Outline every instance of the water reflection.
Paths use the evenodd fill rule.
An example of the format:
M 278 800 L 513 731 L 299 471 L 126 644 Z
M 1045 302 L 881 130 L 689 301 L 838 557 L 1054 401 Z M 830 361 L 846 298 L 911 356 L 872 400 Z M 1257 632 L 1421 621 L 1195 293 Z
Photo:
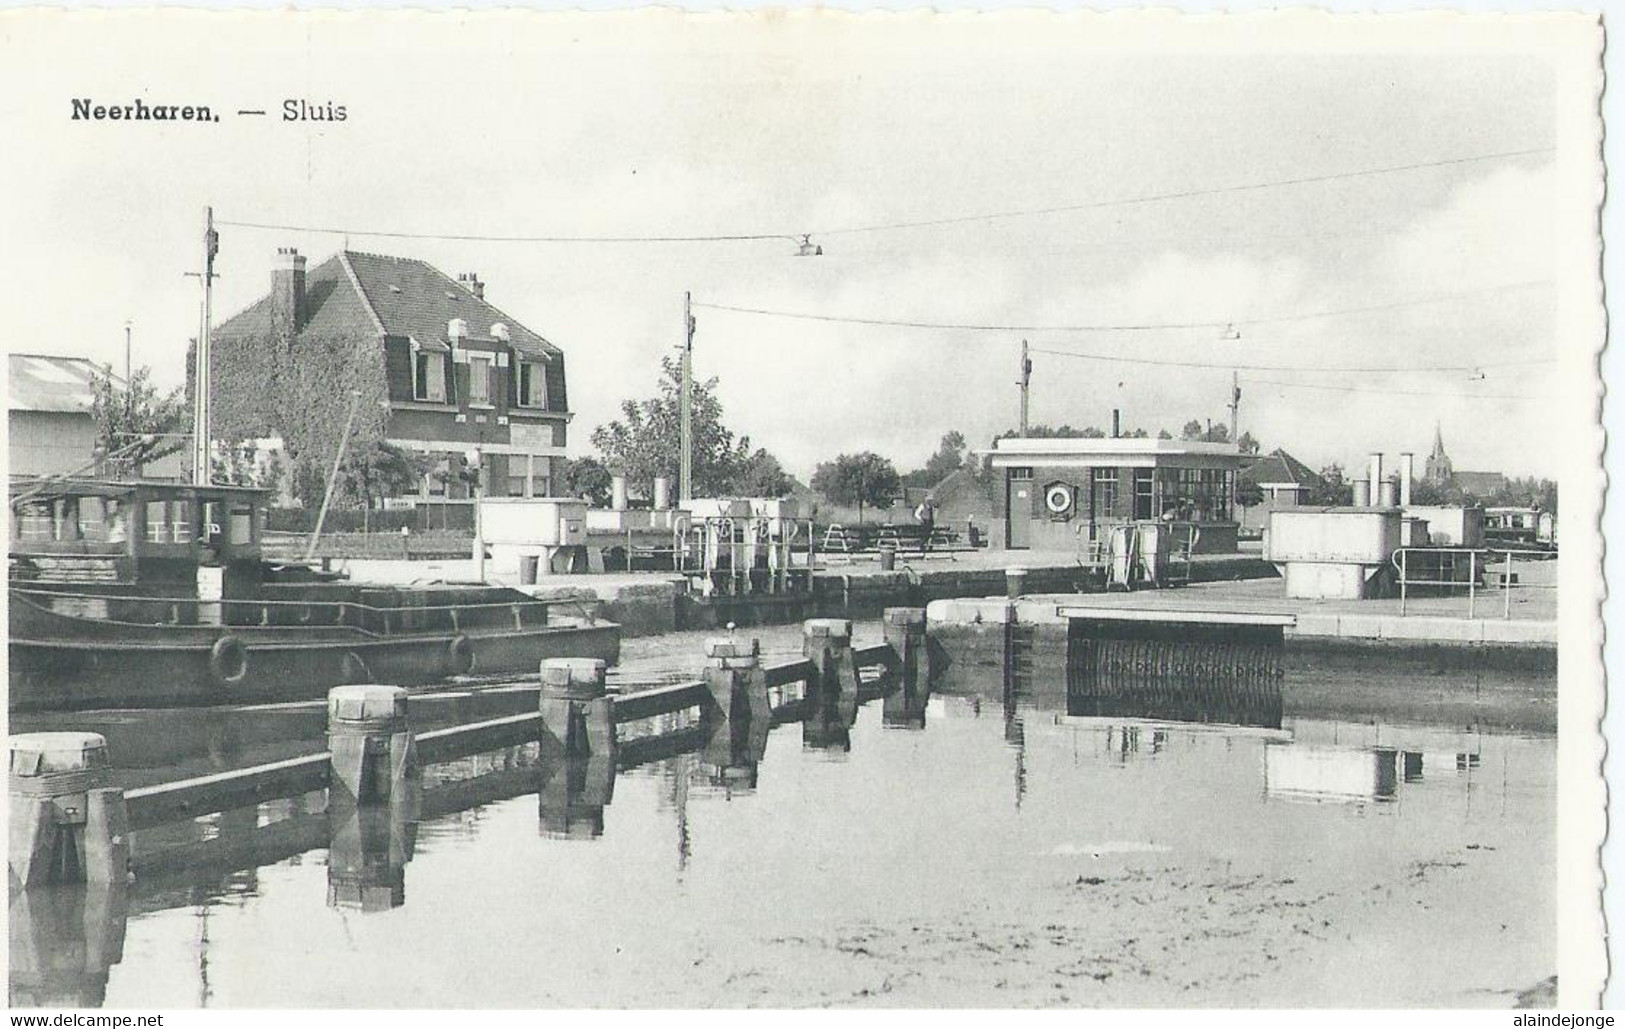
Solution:
M 370 912 L 390 910 L 406 903 L 406 865 L 412 858 L 416 845 L 421 787 L 413 780 L 387 804 L 363 805 L 339 801 L 328 810 L 329 833 L 327 906 Z
M 1311 881 L 1332 851 L 1360 865 L 1427 860 L 1472 835 L 1474 861 L 1543 862 L 1553 741 L 1490 736 L 1448 727 L 1264 716 L 1247 725 L 1215 724 L 1258 715 L 1258 705 L 1224 706 L 1222 695 L 1194 721 L 1171 719 L 1164 692 L 1096 676 L 1089 692 L 1026 664 L 921 683 L 866 686 L 864 696 L 882 699 L 861 715 L 857 697 L 780 700 L 772 718 L 662 719 L 639 741 L 662 737 L 683 748 L 677 757 L 646 745 L 637 761 L 565 760 L 532 744 L 425 768 L 417 809 L 330 809 L 323 794 L 306 795 L 138 834 L 139 876 L 130 899 L 48 891 L 13 902 L 12 1004 L 141 1004 L 146 980 L 187 977 L 198 1003 L 246 1005 L 321 999 L 322 974 L 357 983 L 356 1005 L 422 1002 L 392 969 L 423 944 L 386 931 L 393 919 L 346 919 L 319 906 L 373 913 L 413 902 L 412 924 L 464 932 L 469 911 L 500 912 L 502 938 L 542 941 L 543 952 L 522 957 L 496 945 L 455 955 L 442 1004 L 583 1002 L 551 981 L 545 997 L 519 992 L 524 962 L 561 961 L 626 938 L 635 914 L 609 910 L 587 885 L 612 868 L 612 881 L 637 888 L 642 916 L 713 941 L 779 939 L 784 921 L 845 897 L 835 915 L 946 921 L 961 917 L 967 889 L 1049 903 L 1051 871 L 1080 862 L 1097 879 L 1135 854 L 1155 856 L 1158 877 L 1235 865 Z M 310 977 L 309 992 L 274 993 L 247 972 L 261 944 L 236 918 L 218 918 L 221 900 L 259 912 L 252 922 L 266 931 L 293 924 L 307 937 L 285 962 Z M 899 859 L 899 826 L 912 847 L 931 847 L 940 874 L 883 889 L 868 870 Z M 138 922 L 179 907 L 181 916 L 144 923 L 139 952 L 121 961 L 126 911 Z M 783 874 L 786 858 L 833 870 L 814 884 Z M 495 875 L 480 854 L 533 848 Z M 755 953 L 716 942 L 717 953 L 747 963 Z M 1500 888 L 1535 891 L 1545 882 L 1538 873 Z M 772 742 L 771 726 L 801 720 L 800 747 L 793 729 Z M 848 761 L 831 769 L 815 751 L 826 746 Z M 1459 801 L 1476 793 L 1493 801 L 1460 813 Z M 648 769 L 617 785 L 618 774 L 648 759 Z M 773 903 L 738 905 L 744 887 Z M 586 850 L 536 840 L 595 840 Z M 584 964 L 582 983 L 614 966 Z M 573 929 L 552 954 L 561 919 Z M 1538 914 L 1541 900 L 1518 899 Z
M 553 838 L 578 840 L 598 838 L 604 831 L 604 811 L 612 799 L 616 774 L 616 763 L 612 754 L 594 753 L 573 755 L 550 762 L 542 768 L 538 804 L 539 829 L 542 835 Z
M 110 968 L 122 960 L 129 903 L 128 886 L 120 883 L 30 889 L 11 894 L 8 937 L 10 970 L 9 998 L 11 1007 L 66 1008 L 98 1007 L 104 1003 Z

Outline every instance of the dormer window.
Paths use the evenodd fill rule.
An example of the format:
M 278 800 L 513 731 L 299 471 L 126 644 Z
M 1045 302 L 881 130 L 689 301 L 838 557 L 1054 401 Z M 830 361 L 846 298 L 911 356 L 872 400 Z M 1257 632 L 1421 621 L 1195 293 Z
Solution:
M 469 363 L 469 404 L 489 406 L 491 402 L 491 381 L 493 362 L 490 354 L 470 354 Z
M 427 353 L 420 350 L 414 353 L 414 399 L 419 401 L 438 402 L 445 402 L 445 382 L 444 359 L 442 355 L 437 353 Z
M 517 403 L 519 407 L 541 409 L 547 407 L 546 370 L 545 364 L 539 361 L 519 360 L 518 365 L 517 392 Z

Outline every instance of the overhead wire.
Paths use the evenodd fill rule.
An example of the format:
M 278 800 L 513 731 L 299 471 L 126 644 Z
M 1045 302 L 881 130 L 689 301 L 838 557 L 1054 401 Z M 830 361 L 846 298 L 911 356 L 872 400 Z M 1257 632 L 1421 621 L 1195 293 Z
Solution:
M 314 233 L 397 239 L 425 239 L 464 242 L 578 244 L 653 244 L 776 241 L 801 241 L 812 235 L 820 237 L 872 233 L 1026 217 L 1252 191 L 1359 178 L 1553 153 L 1554 146 L 1489 152 L 1481 154 L 1319 174 L 1038 207 L 820 229 L 812 229 L 693 234 L 607 235 L 579 234 L 488 234 L 390 230 L 223 219 L 216 219 L 217 225 L 260 230 Z
M 1285 314 L 1192 321 L 1118 323 L 1050 324 L 983 323 L 916 320 L 837 315 L 744 306 L 698 300 L 692 301 L 692 307 L 734 313 L 841 324 L 957 331 L 1050 332 L 1134 332 L 1224 328 L 1289 323 L 1429 305 L 1490 294 L 1552 285 L 1550 280 L 1526 281 L 1405 299 L 1377 304 Z

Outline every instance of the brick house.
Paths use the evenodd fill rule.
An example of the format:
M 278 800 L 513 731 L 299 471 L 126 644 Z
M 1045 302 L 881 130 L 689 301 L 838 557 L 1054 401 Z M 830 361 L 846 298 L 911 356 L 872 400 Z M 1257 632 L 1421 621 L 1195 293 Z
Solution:
M 1314 494 L 1326 485 L 1324 478 L 1284 450 L 1279 448 L 1270 454 L 1257 458 L 1240 472 L 1236 483 L 1257 486 L 1262 495 L 1261 503 L 1240 507 L 1240 524 L 1246 529 L 1260 531 L 1269 525 L 1270 512 L 1309 504 Z
M 385 435 L 389 443 L 439 460 L 405 503 L 467 500 L 466 486 L 444 474 L 457 468 L 468 450 L 477 447 L 484 457 L 486 490 L 496 496 L 547 496 L 552 492 L 556 462 L 564 456 L 569 419 L 563 353 L 559 348 L 486 301 L 484 284 L 472 273 L 454 279 L 421 260 L 343 250 L 307 271 L 305 257 L 286 247 L 278 252 L 270 293 L 214 329 L 213 339 L 223 346 L 291 330 L 295 336 L 356 338 L 374 344 L 387 388 L 388 410 Z M 231 369 L 220 368 L 215 381 Z
M 1160 519 L 1182 534 L 1194 528 L 1199 552 L 1235 552 L 1237 544 L 1235 484 L 1241 456 L 1234 444 L 1146 438 L 1000 438 L 986 454 L 990 466 L 1004 481 L 996 506 L 1000 524 L 994 525 L 993 545 L 1013 550 L 1029 549 L 1075 552 L 1087 543 L 1106 539 L 1113 525 Z

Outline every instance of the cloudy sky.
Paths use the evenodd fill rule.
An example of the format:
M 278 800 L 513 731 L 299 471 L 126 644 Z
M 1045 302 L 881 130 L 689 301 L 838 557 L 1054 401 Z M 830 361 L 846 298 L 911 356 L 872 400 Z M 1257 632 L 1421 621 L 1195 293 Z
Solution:
M 1314 464 L 1357 465 L 1368 450 L 1426 452 L 1437 420 L 1457 467 L 1552 475 L 1558 334 L 1559 280 L 1585 228 L 1564 160 L 1593 141 L 1568 130 L 1572 96 L 1550 54 L 1506 34 L 1492 55 L 1477 47 L 1426 48 L 1352 31 L 1282 44 L 1255 21 L 1137 30 L 1124 23 L 1055 18 L 1043 31 L 969 16 L 567 17 L 398 17 L 386 33 L 353 17 L 300 21 L 177 13 L 160 35 L 121 17 L 12 23 L 21 89 L 4 90 L 0 112 L 30 143 L 0 153 L 7 194 L 0 263 L 13 296 L 8 347 L 123 362 L 123 324 L 134 322 L 135 360 L 174 384 L 196 323 L 198 240 L 205 203 L 224 221 L 346 229 L 349 233 L 222 226 L 215 310 L 224 318 L 266 291 L 274 249 L 292 244 L 318 262 L 341 247 L 426 259 L 449 273 L 477 270 L 496 304 L 567 350 L 576 452 L 623 398 L 650 392 L 659 359 L 680 341 L 683 291 L 697 301 L 696 370 L 719 377 L 729 421 L 802 475 L 836 452 L 870 448 L 912 468 L 953 428 L 980 442 L 1015 423 L 1019 340 L 1034 345 L 1033 420 L 1106 425 L 1115 406 L 1128 426 L 1177 431 L 1190 418 L 1225 420 L 1232 368 L 1242 376 L 1241 428 Z M 293 124 L 231 116 L 209 127 L 68 123 L 71 96 L 271 109 L 289 97 L 346 105 L 346 122 Z M 824 256 L 800 259 L 790 238 L 704 243 L 542 243 L 369 236 L 655 236 L 811 234 Z M 706 304 L 875 320 L 1010 326 L 964 331 L 853 324 L 724 312 Z M 1236 323 L 1237 340 L 1209 323 Z

